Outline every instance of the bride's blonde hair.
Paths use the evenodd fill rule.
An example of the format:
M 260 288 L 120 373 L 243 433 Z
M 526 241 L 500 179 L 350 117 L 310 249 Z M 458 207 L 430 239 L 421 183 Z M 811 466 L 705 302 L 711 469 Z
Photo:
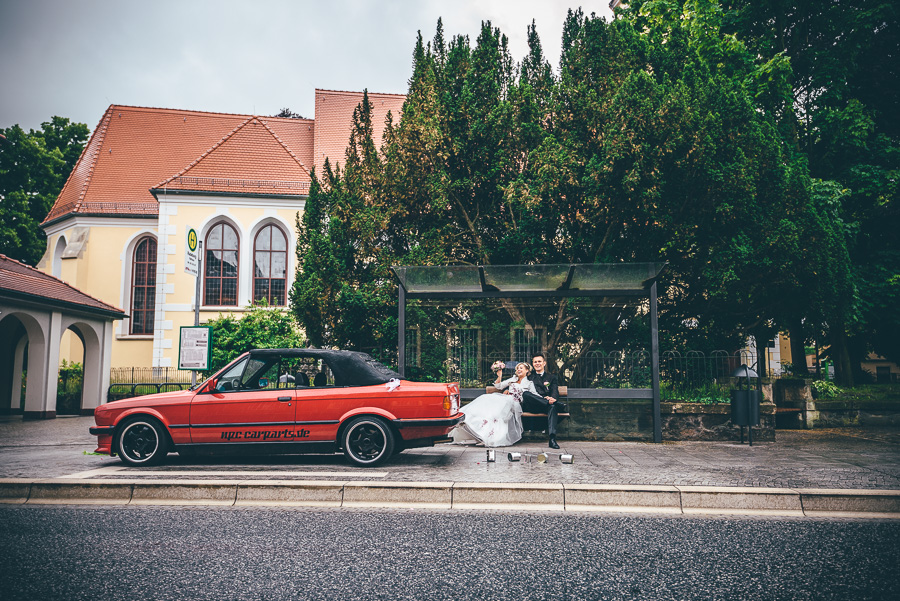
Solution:
M 521 362 L 516 364 L 516 368 L 521 365 L 525 367 L 526 371 L 526 376 L 530 374 L 532 370 L 531 366 L 527 363 L 525 362 Z

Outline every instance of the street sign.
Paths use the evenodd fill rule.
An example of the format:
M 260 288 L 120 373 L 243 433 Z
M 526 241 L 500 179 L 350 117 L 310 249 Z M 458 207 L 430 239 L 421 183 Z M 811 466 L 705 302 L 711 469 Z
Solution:
M 210 367 L 212 328 L 208 326 L 181 326 L 180 331 L 179 358 L 178 369 L 183 370 L 205 371 Z
M 199 277 L 198 259 L 199 261 L 198 244 L 198 236 L 196 231 L 192 228 L 190 228 L 187 233 L 185 260 L 185 272 L 194 276 Z

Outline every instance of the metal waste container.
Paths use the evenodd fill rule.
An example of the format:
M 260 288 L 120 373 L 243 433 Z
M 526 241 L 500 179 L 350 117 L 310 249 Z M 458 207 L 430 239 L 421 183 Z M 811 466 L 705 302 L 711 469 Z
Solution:
M 732 377 L 738 378 L 738 387 L 731 391 L 731 422 L 741 428 L 741 443 L 743 443 L 743 427 L 748 427 L 749 442 L 752 447 L 752 427 L 760 425 L 760 414 L 761 392 L 759 388 L 759 381 L 757 373 L 744 364 L 739 367 L 732 373 Z M 752 385 L 751 378 L 757 379 L 756 386 Z

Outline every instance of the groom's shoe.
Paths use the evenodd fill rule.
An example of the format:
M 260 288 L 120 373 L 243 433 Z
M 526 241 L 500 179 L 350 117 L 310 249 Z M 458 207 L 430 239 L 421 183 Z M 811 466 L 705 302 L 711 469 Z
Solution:
M 553 449 L 559 449 L 560 447 L 557 442 L 554 435 L 549 438 L 549 444 L 548 446 Z

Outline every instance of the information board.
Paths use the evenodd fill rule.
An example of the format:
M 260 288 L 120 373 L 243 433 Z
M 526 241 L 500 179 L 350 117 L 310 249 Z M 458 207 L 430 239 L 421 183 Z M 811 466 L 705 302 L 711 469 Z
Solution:
M 209 369 L 211 354 L 212 328 L 208 326 L 182 326 L 180 330 L 179 361 L 178 369 L 185 370 L 204 371 Z

